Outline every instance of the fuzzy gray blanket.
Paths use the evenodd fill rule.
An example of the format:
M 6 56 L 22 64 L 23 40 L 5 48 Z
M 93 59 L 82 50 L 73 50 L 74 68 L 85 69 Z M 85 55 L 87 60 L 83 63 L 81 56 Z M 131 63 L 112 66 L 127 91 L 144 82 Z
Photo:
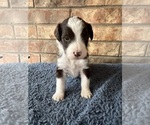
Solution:
M 52 63 L 50 64 L 44 63 L 30 64 L 19 63 L 15 64 L 8 64 L 0 65 L 0 125 L 64 125 L 120 125 L 123 123 L 126 125 L 133 125 L 134 123 L 137 125 L 149 125 L 150 121 L 149 118 L 150 110 L 150 106 L 148 106 L 150 101 L 150 86 L 149 88 L 150 78 L 149 76 L 150 72 L 149 70 L 150 66 L 148 65 L 136 65 L 128 64 L 130 65 L 112 64 L 105 64 L 91 65 L 91 90 L 93 94 L 92 98 L 88 100 L 80 97 L 80 77 L 76 78 L 68 77 L 66 81 L 66 92 L 65 99 L 60 102 L 56 102 L 52 100 L 52 96 L 55 91 L 55 76 L 56 64 Z M 138 77 L 141 80 L 137 80 Z M 144 73 L 144 77 L 142 76 Z

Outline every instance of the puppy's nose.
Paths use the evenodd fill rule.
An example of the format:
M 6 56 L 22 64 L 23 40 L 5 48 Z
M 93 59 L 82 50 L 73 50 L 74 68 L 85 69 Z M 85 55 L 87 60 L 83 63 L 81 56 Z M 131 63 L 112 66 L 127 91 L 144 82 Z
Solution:
M 73 52 L 74 56 L 76 57 L 80 57 L 82 53 L 83 52 Z

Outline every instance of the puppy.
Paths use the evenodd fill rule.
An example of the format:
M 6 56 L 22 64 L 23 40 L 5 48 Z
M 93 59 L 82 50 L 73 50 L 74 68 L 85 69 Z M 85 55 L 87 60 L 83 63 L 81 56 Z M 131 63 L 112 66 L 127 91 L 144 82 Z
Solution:
M 89 37 L 92 41 L 93 37 L 93 33 L 92 26 L 79 17 L 74 16 L 64 20 L 63 22 L 58 24 L 54 32 L 54 34 L 57 40 L 56 40 L 58 47 L 59 51 L 59 55 L 57 61 L 56 81 L 56 91 L 53 96 L 52 99 L 56 101 L 59 101 L 64 99 L 65 89 L 65 81 L 66 75 L 70 75 L 74 77 L 77 77 L 79 74 L 81 77 L 81 96 L 88 99 L 89 98 L 91 98 L 92 94 L 90 90 L 90 71 L 88 65 L 88 51 L 87 49 Z

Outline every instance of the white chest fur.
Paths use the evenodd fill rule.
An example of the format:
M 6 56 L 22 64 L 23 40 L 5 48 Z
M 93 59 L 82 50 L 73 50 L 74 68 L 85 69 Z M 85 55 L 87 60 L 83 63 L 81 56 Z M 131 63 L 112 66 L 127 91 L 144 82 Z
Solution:
M 86 59 L 72 60 L 68 59 L 65 55 L 66 54 L 62 55 L 59 59 L 58 57 L 57 64 L 60 69 L 64 69 L 62 70 L 67 74 L 72 76 L 73 77 L 77 77 L 79 74 L 81 70 L 86 69 L 88 68 L 87 63 L 88 65 L 88 60 Z

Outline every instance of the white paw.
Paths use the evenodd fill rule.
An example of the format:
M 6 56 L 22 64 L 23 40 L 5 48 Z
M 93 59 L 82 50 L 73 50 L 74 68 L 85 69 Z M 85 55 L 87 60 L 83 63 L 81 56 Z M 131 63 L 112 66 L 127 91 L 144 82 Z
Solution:
M 55 93 L 52 97 L 52 99 L 56 101 L 60 101 L 64 99 L 64 94 L 62 93 Z
M 81 97 L 88 99 L 91 98 L 92 94 L 90 90 L 88 89 L 86 90 L 82 90 L 81 93 Z

